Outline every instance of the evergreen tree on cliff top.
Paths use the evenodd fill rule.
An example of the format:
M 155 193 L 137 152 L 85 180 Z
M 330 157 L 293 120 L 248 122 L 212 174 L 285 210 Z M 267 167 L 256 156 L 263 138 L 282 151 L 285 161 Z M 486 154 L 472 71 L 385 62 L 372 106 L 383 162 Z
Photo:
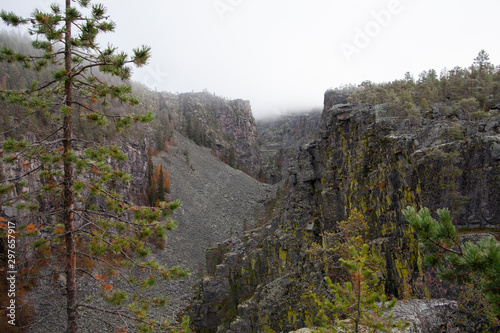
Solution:
M 167 269 L 155 261 L 147 258 L 152 252 L 148 238 L 165 236 L 176 224 L 167 216 L 179 206 L 179 202 L 161 203 L 157 208 L 136 206 L 116 190 L 116 183 L 129 181 L 131 177 L 116 166 L 128 157 L 115 145 L 102 145 L 80 139 L 73 126 L 77 117 L 101 126 L 114 125 L 119 131 L 135 123 L 152 121 L 152 115 L 116 114 L 108 109 L 108 100 L 113 99 L 131 105 L 138 104 L 138 100 L 130 95 L 130 85 L 111 85 L 97 77 L 96 73 L 105 73 L 127 81 L 131 74 L 130 63 L 138 67 L 146 64 L 150 56 L 150 48 L 145 46 L 133 50 L 133 55 L 129 56 L 112 46 L 100 47 L 96 41 L 98 34 L 114 31 L 116 25 L 110 20 L 103 5 L 84 0 L 66 0 L 64 5 L 52 4 L 49 12 L 34 11 L 31 17 L 24 18 L 3 10 L 0 15 L 4 22 L 11 26 L 28 25 L 36 51 L 32 54 L 21 54 L 5 47 L 0 50 L 0 59 L 9 63 L 16 62 L 34 70 L 54 69 L 48 82 L 35 82 L 21 91 L 0 91 L 0 98 L 7 103 L 17 105 L 24 118 L 43 115 L 51 124 L 45 136 L 23 141 L 11 135 L 9 129 L 3 129 L 0 145 L 0 153 L 6 168 L 17 171 L 14 177 L 0 179 L 0 204 L 3 209 L 10 206 L 18 212 L 15 218 L 18 246 L 29 243 L 30 256 L 18 259 L 19 279 L 33 279 L 42 266 L 58 267 L 65 276 L 66 288 L 67 332 L 78 332 L 79 308 L 119 314 L 124 323 L 131 320 L 139 323 L 138 331 L 152 331 L 157 324 L 146 312 L 151 304 L 142 300 L 142 288 L 152 285 L 158 276 L 168 279 L 188 274 L 178 267 Z M 78 298 L 77 281 L 84 278 L 93 280 L 99 287 L 100 293 L 112 306 L 100 309 Z M 109 282 L 115 276 L 128 283 L 127 292 L 119 289 Z M 2 233 L 5 241 L 7 227 L 2 223 Z M 165 302 L 161 299 L 155 299 L 157 305 Z M 141 273 L 147 276 L 143 279 L 136 277 Z

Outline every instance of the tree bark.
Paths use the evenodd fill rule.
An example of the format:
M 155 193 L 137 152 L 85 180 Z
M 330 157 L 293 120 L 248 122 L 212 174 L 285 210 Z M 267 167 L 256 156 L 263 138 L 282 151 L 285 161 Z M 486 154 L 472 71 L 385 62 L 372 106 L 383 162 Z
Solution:
M 76 252 L 74 234 L 75 227 L 73 210 L 74 206 L 73 179 L 73 167 L 72 162 L 69 158 L 72 148 L 72 111 L 69 111 L 64 117 L 63 130 L 63 167 L 64 171 L 63 186 L 63 220 L 65 227 L 66 265 L 67 301 L 67 322 L 68 326 L 67 333 L 75 333 L 78 331 L 77 318 L 77 294 L 76 271 Z M 65 61 L 66 79 L 65 84 L 65 105 L 71 110 L 72 106 L 72 89 L 71 46 L 70 42 L 71 38 L 71 22 L 66 16 L 65 49 L 64 53 Z M 71 0 L 66 0 L 66 11 L 71 7 Z
M 357 290 L 357 309 L 355 327 L 355 332 L 358 333 L 359 331 L 359 325 L 361 314 L 360 304 L 361 302 L 361 274 L 363 273 L 358 273 Z

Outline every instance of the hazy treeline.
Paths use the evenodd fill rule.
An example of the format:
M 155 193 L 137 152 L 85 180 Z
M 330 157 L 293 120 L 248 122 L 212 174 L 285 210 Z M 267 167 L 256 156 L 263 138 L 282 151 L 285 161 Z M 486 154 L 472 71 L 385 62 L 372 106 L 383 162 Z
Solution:
M 421 72 L 416 80 L 408 71 L 402 79 L 384 83 L 376 83 L 369 81 L 364 81 L 358 86 L 351 85 L 342 87 L 339 89 L 352 93 L 348 101 L 361 102 L 376 105 L 390 102 L 394 110 L 405 116 L 418 116 L 439 106 L 448 116 L 461 118 L 468 117 L 479 118 L 489 116 L 488 111 L 499 108 L 500 100 L 500 66 L 496 66 L 490 62 L 488 54 L 483 49 L 474 60 L 471 66 L 467 68 L 455 67 L 451 69 L 443 69 L 439 74 L 433 69 Z

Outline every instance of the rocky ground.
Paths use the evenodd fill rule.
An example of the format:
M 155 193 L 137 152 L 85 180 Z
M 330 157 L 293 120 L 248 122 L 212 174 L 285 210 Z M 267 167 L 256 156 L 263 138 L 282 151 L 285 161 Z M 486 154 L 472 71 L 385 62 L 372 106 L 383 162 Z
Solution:
M 269 199 L 274 192 L 273 186 L 261 183 L 242 172 L 234 169 L 218 160 L 207 148 L 200 147 L 181 135 L 176 134 L 175 139 L 176 145 L 169 148 L 168 152 L 159 154 L 154 160 L 155 165 L 160 162 L 169 171 L 171 179 L 171 198 L 181 200 L 182 205 L 174 215 L 174 219 L 179 223 L 178 229 L 170 233 L 164 250 L 157 254 L 159 260 L 167 265 L 180 265 L 190 269 L 192 273 L 191 277 L 185 281 L 175 281 L 167 283 L 164 290 L 169 297 L 168 312 L 174 314 L 188 305 L 192 295 L 192 285 L 196 279 L 205 273 L 205 250 L 209 247 L 214 247 L 231 237 L 237 237 L 242 234 L 243 230 L 252 226 L 263 203 Z

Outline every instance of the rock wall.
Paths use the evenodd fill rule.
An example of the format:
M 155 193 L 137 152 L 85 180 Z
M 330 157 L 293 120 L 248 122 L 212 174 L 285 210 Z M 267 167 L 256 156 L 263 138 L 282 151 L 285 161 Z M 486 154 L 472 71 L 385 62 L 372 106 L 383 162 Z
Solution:
M 500 181 L 499 155 L 500 130 L 498 117 L 491 117 L 478 121 L 453 122 L 437 114 L 419 119 L 408 119 L 389 117 L 385 107 L 360 104 L 336 104 L 335 92 L 326 92 L 319 139 L 299 147 L 293 147 L 286 153 L 290 156 L 287 176 L 274 208 L 277 212 L 261 227 L 245 234 L 239 242 L 227 244 L 208 256 L 212 274 L 200 281 L 190 313 L 199 332 L 286 332 L 314 324 L 314 310 L 304 293 L 320 286 L 324 274 L 320 264 L 311 260 L 306 251 L 313 242 L 321 243 L 323 232 L 334 230 L 336 223 L 346 218 L 352 209 L 356 208 L 362 211 L 370 225 L 369 241 L 384 260 L 382 284 L 386 293 L 399 297 L 405 284 L 411 284 L 422 272 L 419 250 L 415 238 L 400 212 L 407 205 L 432 208 L 457 206 L 457 224 L 464 230 L 475 229 L 497 233 L 500 229 L 499 189 Z M 457 204 L 455 199 L 459 196 L 464 199 Z
M 259 144 L 261 163 L 261 170 L 259 178 L 268 183 L 274 184 L 280 182 L 283 178 L 287 176 L 288 164 L 288 155 L 285 153 L 293 147 L 298 147 L 314 139 L 318 136 L 321 118 L 321 110 L 313 110 L 305 113 L 286 115 L 277 118 L 265 119 L 257 121 L 257 127 L 259 135 Z
M 260 159 L 258 145 L 258 137 L 256 123 L 252 114 L 250 102 L 242 99 L 230 100 L 205 92 L 198 93 L 184 93 L 176 95 L 164 93 L 160 94 L 159 112 L 168 112 L 173 119 L 175 128 L 184 133 L 198 144 L 209 148 L 224 162 L 247 173 L 255 178 L 260 170 Z

